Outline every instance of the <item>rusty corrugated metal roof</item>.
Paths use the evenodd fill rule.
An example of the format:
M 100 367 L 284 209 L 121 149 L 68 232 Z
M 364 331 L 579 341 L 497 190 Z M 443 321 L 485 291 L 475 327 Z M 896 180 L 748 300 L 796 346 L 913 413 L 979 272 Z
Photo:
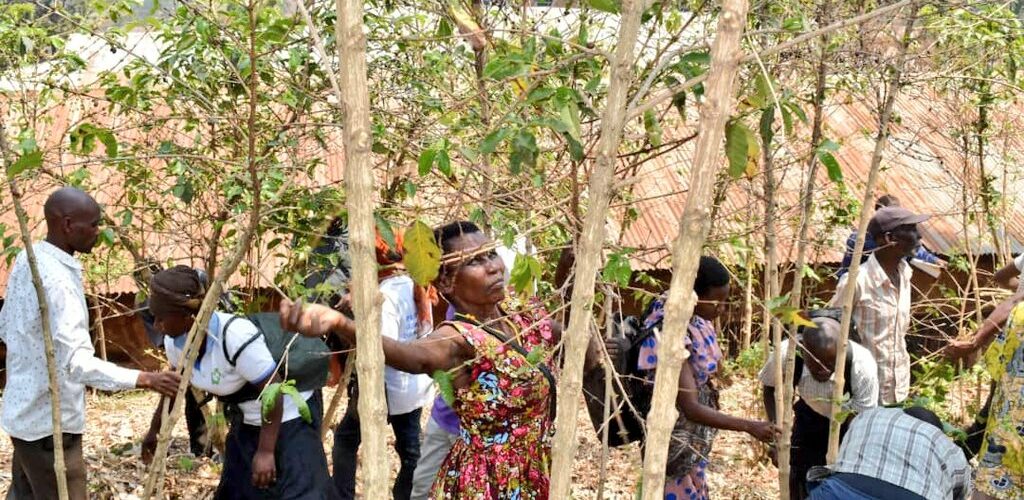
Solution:
M 884 158 L 875 194 L 891 193 L 899 197 L 904 208 L 933 216 L 920 226 L 924 246 L 940 254 L 963 254 L 969 246 L 974 254 L 994 252 L 989 230 L 984 226 L 980 201 L 975 194 L 979 181 L 977 162 L 972 157 L 965 160 L 955 127 L 969 127 L 973 116 L 953 99 L 910 89 L 897 102 L 892 137 Z M 641 165 L 632 196 L 637 218 L 622 230 L 619 245 L 636 249 L 631 261 L 635 270 L 671 269 L 670 246 L 675 237 L 686 198 L 693 147 L 692 142 Z M 1024 142 L 1017 133 L 1024 124 L 1018 112 L 1024 108 L 1012 102 L 995 121 L 985 166 L 1006 202 L 1006 216 L 998 219 L 1011 253 L 1024 251 L 1024 207 L 1017 200 L 1024 177 L 1014 162 L 1024 151 Z M 849 195 L 860 201 L 866 183 L 877 127 L 873 104 L 847 95 L 832 100 L 826 107 L 825 134 L 842 145 L 835 155 L 842 167 Z M 732 182 L 718 210 L 708 242 L 716 253 L 731 261 L 741 261 L 741 242 L 750 244 L 758 258 L 763 258 L 764 214 L 761 176 L 751 182 L 745 179 Z M 777 252 L 780 262 L 793 262 L 796 257 L 800 199 L 807 166 L 794 160 L 806 156 L 807 130 L 799 130 L 791 143 L 783 143 L 776 158 L 778 183 Z M 808 248 L 810 262 L 829 263 L 838 262 L 851 227 L 828 225 L 829 201 L 837 197 L 838 186 L 828 180 L 824 171 L 819 167 L 815 195 L 816 213 Z M 964 205 L 965 161 L 970 189 Z M 693 119 L 676 127 L 692 132 Z

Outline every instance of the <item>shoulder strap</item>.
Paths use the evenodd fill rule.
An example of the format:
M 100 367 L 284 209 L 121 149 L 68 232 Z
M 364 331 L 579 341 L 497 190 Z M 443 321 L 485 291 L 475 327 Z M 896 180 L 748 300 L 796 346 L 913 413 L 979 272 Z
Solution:
M 845 363 L 844 378 L 844 394 L 852 394 L 853 357 L 853 346 L 854 344 L 851 340 L 847 347 Z
M 232 357 L 228 351 L 226 336 L 230 326 L 230 325 L 241 316 L 233 315 L 224 325 L 221 332 L 221 340 L 224 357 L 232 367 L 236 366 L 238 358 L 243 351 L 259 337 L 264 334 L 263 333 L 255 322 L 251 322 L 256 326 L 257 332 L 244 342 Z
M 804 365 L 804 360 L 802 356 L 796 355 L 794 361 L 794 371 L 792 383 L 793 383 L 793 387 L 797 387 L 799 384 L 802 377 Z
M 478 322 L 460 314 L 456 314 L 456 318 L 460 321 L 471 324 L 480 328 L 500 341 L 504 344 L 512 348 L 526 358 L 529 354 L 522 346 L 517 343 L 512 342 L 502 333 L 495 329 Z M 557 393 L 557 387 L 553 375 L 550 370 L 544 363 L 540 362 L 535 365 L 545 378 L 550 388 L 549 407 L 549 416 L 553 421 L 556 415 Z

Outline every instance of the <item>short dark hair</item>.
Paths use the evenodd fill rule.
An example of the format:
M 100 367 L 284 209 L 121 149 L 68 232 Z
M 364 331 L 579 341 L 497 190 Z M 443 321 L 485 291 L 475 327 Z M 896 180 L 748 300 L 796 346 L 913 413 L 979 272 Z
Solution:
M 728 269 L 716 258 L 709 256 L 701 256 L 696 278 L 694 282 L 694 290 L 698 296 L 705 296 L 713 288 L 724 286 L 729 284 L 731 278 Z
M 940 418 L 932 411 L 920 406 L 912 406 L 914 407 L 904 408 L 903 413 L 927 423 L 931 424 L 940 430 L 944 432 L 944 427 Z
M 458 237 L 468 234 L 480 233 L 481 229 L 471 221 L 461 220 L 442 225 L 434 230 L 434 237 L 437 244 L 441 249 L 443 254 L 451 252 L 451 241 Z
M 876 199 L 875 206 L 876 210 L 882 207 L 900 206 L 900 200 L 896 196 L 889 194 L 884 194 Z

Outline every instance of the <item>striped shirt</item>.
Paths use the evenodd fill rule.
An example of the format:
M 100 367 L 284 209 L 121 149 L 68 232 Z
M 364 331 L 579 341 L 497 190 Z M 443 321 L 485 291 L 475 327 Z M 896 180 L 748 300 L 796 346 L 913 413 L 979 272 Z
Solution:
M 850 342 L 849 347 L 852 351 L 852 373 L 846 373 L 844 377 L 850 377 L 851 398 L 843 405 L 843 409 L 862 412 L 877 406 L 878 394 L 878 384 L 876 364 L 870 353 L 865 348 L 854 342 Z M 800 398 L 816 413 L 829 419 L 831 412 L 832 389 L 834 385 L 834 373 L 827 381 L 821 382 L 813 377 L 809 368 L 804 366 L 796 391 Z M 774 355 L 770 355 L 759 376 L 760 381 L 767 387 L 775 387 L 774 370 L 775 363 Z M 789 340 L 784 340 L 780 346 L 783 353 L 787 352 Z
M 860 338 L 855 340 L 870 351 L 877 363 L 880 405 L 888 405 L 898 403 L 906 399 L 909 393 L 911 362 L 905 341 L 911 319 L 911 283 L 912 269 L 902 258 L 898 265 L 900 284 L 898 290 L 877 260 L 876 255 L 872 254 L 859 270 L 854 293 L 853 316 Z M 849 283 L 849 273 L 839 279 L 835 295 L 830 302 L 829 307 L 841 307 L 841 297 L 844 289 Z
M 840 449 L 838 461 L 828 468 L 835 472 L 859 474 L 877 479 L 903 488 L 931 500 L 971 498 L 971 469 L 963 453 L 942 431 L 931 424 L 906 414 L 899 408 L 877 408 L 854 417 Z

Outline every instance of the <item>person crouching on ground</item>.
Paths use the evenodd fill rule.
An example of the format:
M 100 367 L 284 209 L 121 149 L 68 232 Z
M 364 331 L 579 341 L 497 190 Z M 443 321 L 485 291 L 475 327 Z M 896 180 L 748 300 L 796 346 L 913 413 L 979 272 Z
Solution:
M 799 354 L 794 372 L 795 393 L 800 397 L 793 405 L 793 427 L 791 440 L 790 471 L 790 499 L 802 499 L 807 497 L 806 474 L 811 467 L 825 465 L 829 432 L 837 346 L 840 339 L 840 323 L 836 320 L 841 310 L 831 309 L 821 312 L 834 313 L 834 317 L 813 317 L 815 328 L 802 328 L 798 344 Z M 845 363 L 845 382 L 844 393 L 850 397 L 842 408 L 860 413 L 877 406 L 878 390 L 877 367 L 869 351 L 855 342 L 849 341 Z M 763 400 L 769 419 L 778 422 L 775 400 L 775 355 L 770 355 L 759 377 L 764 387 Z M 784 340 L 779 348 L 783 353 L 787 352 L 789 340 Z M 771 457 L 776 458 L 774 446 Z
M 261 388 L 269 382 L 281 382 L 280 377 L 274 374 L 277 365 L 263 337 L 255 325 L 247 319 L 220 312 L 213 312 L 190 379 L 192 385 L 217 396 L 226 397 L 246 390 L 253 398 L 228 406 L 229 424 L 222 475 L 214 497 L 219 500 L 267 498 L 333 499 L 338 497 L 330 480 L 319 433 L 321 410 L 312 390 L 299 393 L 307 400 L 313 417 L 311 423 L 304 422 L 291 398 L 278 398 L 268 418 L 263 418 L 258 397 Z M 186 340 L 206 291 L 194 269 L 186 266 L 177 266 L 157 273 L 151 280 L 149 306 L 157 328 L 165 334 L 165 350 L 172 366 L 179 364 Z M 163 399 L 157 407 L 143 446 L 143 460 L 148 463 L 156 446 L 157 434 L 160 429 L 163 405 Z M 233 365 L 226 356 L 227 352 L 236 360 Z

